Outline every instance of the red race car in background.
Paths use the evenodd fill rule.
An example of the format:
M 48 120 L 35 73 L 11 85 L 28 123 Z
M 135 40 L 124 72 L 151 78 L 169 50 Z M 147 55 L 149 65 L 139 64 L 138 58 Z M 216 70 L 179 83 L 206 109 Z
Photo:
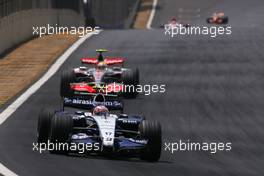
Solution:
M 137 85 L 139 85 L 139 70 L 135 69 L 123 68 L 124 58 L 117 57 L 113 58 L 108 57 L 104 58 L 102 53 L 107 52 L 107 50 L 99 49 L 101 50 L 96 50 L 98 53 L 98 57 L 85 58 L 81 58 L 81 62 L 84 64 L 93 65 L 95 66 L 89 68 L 85 66 L 81 66 L 73 69 L 64 71 L 61 76 L 60 93 L 61 97 L 84 96 L 92 96 L 98 93 L 102 93 L 109 96 L 122 96 L 126 97 L 133 98 L 137 96 L 137 92 L 135 90 Z M 123 65 L 121 66 L 115 66 L 117 65 Z
M 228 18 L 229 17 L 225 16 L 226 15 L 222 12 L 218 13 L 214 13 L 211 17 L 207 18 L 207 23 L 212 24 L 227 24 L 228 22 Z

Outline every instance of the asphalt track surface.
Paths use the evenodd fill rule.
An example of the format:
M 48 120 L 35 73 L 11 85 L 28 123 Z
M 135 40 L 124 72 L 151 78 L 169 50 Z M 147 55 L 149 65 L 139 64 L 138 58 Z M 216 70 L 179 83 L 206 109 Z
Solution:
M 201 18 L 204 18 L 212 12 L 219 9 L 229 14 L 233 32 L 231 36 L 221 36 L 213 39 L 207 36 L 189 36 L 172 38 L 165 36 L 163 30 L 115 30 L 105 31 L 100 34 L 89 39 L 75 51 L 65 63 L 58 73 L 54 76 L 21 106 L 0 128 L 0 161 L 6 166 L 17 174 L 29 176 L 34 175 L 105 175 L 109 176 L 123 175 L 127 176 L 146 175 L 214 176 L 218 175 L 243 176 L 264 176 L 264 132 L 263 128 L 264 124 L 264 82 L 263 78 L 264 72 L 264 35 L 263 20 L 264 2 L 260 0 L 224 0 L 220 1 L 212 0 L 196 1 L 160 0 L 153 25 L 157 27 L 177 12 L 178 7 L 190 9 L 201 9 Z M 38 114 L 41 107 L 48 106 L 59 107 L 59 85 L 60 71 L 66 68 L 79 65 L 79 58 L 84 56 L 93 55 L 96 48 L 106 48 L 110 50 L 110 55 L 124 56 L 128 58 L 127 66 L 140 68 L 142 84 L 167 84 L 166 93 L 140 97 L 139 99 L 126 101 L 126 112 L 131 113 L 144 113 L 148 119 L 159 120 L 163 127 L 163 136 L 164 142 L 175 142 L 181 140 L 216 142 L 232 142 L 232 150 L 228 152 L 219 152 L 212 154 L 205 152 L 176 152 L 172 154 L 164 150 L 160 161 L 156 163 L 143 162 L 136 159 L 126 160 L 91 157 L 76 157 L 53 155 L 48 153 L 40 154 L 32 150 L 32 142 L 36 142 L 36 127 Z M 199 19 L 194 18 L 194 23 L 198 23 Z

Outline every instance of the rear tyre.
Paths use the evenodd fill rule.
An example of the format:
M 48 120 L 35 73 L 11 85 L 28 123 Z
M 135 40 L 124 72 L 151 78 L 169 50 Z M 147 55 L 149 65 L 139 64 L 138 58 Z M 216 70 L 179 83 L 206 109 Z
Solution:
M 138 94 L 137 90 L 136 92 L 137 85 L 139 85 L 139 69 L 137 68 L 135 69 L 127 70 L 123 72 L 122 77 L 123 83 L 125 87 L 124 93 L 124 97 L 129 98 L 135 98 Z
M 92 27 L 92 28 L 96 27 L 95 19 L 93 18 L 86 18 L 85 23 L 86 27 Z
M 60 91 L 61 98 L 62 97 L 69 97 L 73 96 L 73 90 L 71 90 L 70 85 L 70 83 L 72 83 L 76 82 L 76 78 L 75 74 L 73 70 L 66 70 L 65 72 L 64 70 L 61 76 Z
M 161 126 L 159 122 L 155 121 L 149 121 L 143 120 L 139 127 L 139 130 L 142 137 L 143 138 L 148 140 L 148 142 L 145 148 L 141 150 L 140 157 L 141 159 L 146 161 L 155 162 L 159 160 L 161 153 L 162 139 L 162 135 Z
M 47 143 L 49 135 L 50 128 L 51 126 L 51 122 L 54 112 L 48 109 L 42 109 L 40 112 L 38 119 L 37 135 L 37 139 L 38 143 Z
M 70 138 L 70 134 L 72 133 L 73 127 L 73 120 L 71 116 L 67 114 L 63 114 L 59 116 L 57 115 L 55 115 L 51 122 L 50 139 L 51 143 L 55 144 L 54 148 L 54 150 L 50 150 L 50 153 L 59 154 L 67 154 L 69 150 L 69 147 L 68 142 Z M 58 146 L 60 147 L 55 147 L 56 146 Z
M 227 16 L 222 18 L 222 23 L 224 24 L 228 24 L 228 17 Z

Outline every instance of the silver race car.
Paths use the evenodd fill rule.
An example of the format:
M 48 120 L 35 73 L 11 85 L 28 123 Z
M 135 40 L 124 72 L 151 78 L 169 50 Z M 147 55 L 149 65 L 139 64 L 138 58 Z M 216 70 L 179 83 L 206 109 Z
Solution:
M 137 96 L 137 92 L 135 90 L 137 85 L 139 85 L 139 70 L 135 69 L 123 68 L 124 58 L 104 58 L 102 54 L 108 50 L 98 49 L 100 50 L 95 50 L 99 53 L 97 58 L 80 58 L 83 64 L 95 65 L 94 67 L 90 68 L 83 66 L 69 70 L 64 71 L 61 76 L 60 93 L 61 97 L 69 97 L 78 95 L 85 96 L 93 95 L 97 93 L 101 93 L 116 96 L 122 96 L 130 98 L 134 98 Z M 122 66 L 112 66 L 117 64 Z M 135 89 L 131 90 L 131 85 Z

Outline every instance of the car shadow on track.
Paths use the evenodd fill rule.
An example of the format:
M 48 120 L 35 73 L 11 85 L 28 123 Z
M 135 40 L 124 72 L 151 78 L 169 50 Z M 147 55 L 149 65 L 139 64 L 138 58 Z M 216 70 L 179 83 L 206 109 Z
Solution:
M 150 162 L 138 159 L 139 158 L 133 157 L 127 157 L 123 156 L 109 155 L 110 156 L 96 155 L 80 154 L 70 154 L 66 155 L 54 154 L 52 155 L 61 156 L 71 157 L 82 158 L 91 159 L 102 160 L 106 160 L 120 162 L 120 161 L 125 162 L 142 163 L 151 163 L 168 164 L 172 164 L 175 162 L 170 161 L 162 160 L 155 162 Z

